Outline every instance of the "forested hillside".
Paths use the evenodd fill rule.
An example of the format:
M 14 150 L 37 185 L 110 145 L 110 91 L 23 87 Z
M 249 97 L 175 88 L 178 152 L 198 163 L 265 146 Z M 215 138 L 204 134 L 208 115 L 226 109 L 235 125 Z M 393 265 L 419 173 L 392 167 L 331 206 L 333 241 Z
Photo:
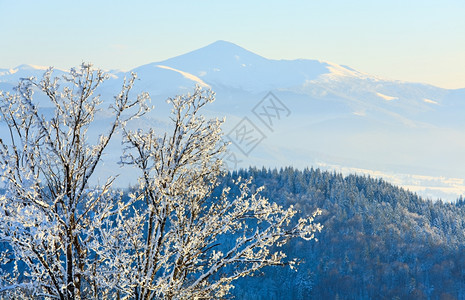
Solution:
M 237 299 L 465 299 L 465 202 L 462 197 L 453 203 L 425 200 L 410 192 L 392 185 L 381 179 L 352 175 L 345 177 L 339 174 L 313 169 L 298 170 L 291 168 L 275 170 L 253 168 L 229 173 L 222 179 L 217 191 L 227 186 L 231 187 L 230 197 L 241 194 L 239 188 L 232 182 L 240 178 L 253 177 L 253 189 L 264 186 L 262 195 L 285 207 L 292 205 L 299 210 L 301 216 L 312 214 L 318 207 L 324 212 L 315 220 L 325 227 L 316 236 L 318 242 L 295 239 L 284 246 L 282 250 L 291 258 L 298 257 L 301 262 L 296 271 L 286 267 L 268 268 L 252 277 L 247 277 L 237 280 L 231 294 Z M 228 241 L 222 241 L 227 247 Z M 5 270 L 12 271 L 8 266 Z M 219 194 L 214 192 L 213 197 Z
M 425 200 L 410 192 L 392 185 L 380 179 L 352 175 L 348 176 L 311 169 L 301 171 L 290 168 L 271 170 L 254 168 L 228 174 L 221 184 L 228 185 L 239 177 L 253 177 L 256 186 L 265 185 L 264 195 L 282 206 L 293 205 L 300 210 L 302 215 L 309 214 L 319 207 L 324 213 L 316 220 L 324 225 L 323 231 L 317 235 L 318 243 L 297 240 L 287 245 L 284 250 L 290 257 L 300 257 L 302 261 L 297 272 L 284 268 L 275 268 L 239 282 L 233 292 L 237 298 L 262 299 L 465 299 L 465 206 L 462 198 L 453 203 Z

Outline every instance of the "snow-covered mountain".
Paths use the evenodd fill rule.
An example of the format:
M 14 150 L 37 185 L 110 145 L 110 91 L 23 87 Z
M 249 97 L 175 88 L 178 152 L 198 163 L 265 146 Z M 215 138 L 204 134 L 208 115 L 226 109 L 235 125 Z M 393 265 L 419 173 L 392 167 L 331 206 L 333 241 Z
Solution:
M 154 126 L 162 128 L 169 110 L 165 98 L 187 92 L 196 84 L 213 89 L 217 94 L 217 100 L 206 113 L 210 116 L 226 116 L 225 137 L 233 142 L 226 160 L 231 167 L 246 167 L 250 165 L 276 167 L 291 165 L 302 168 L 313 166 L 385 177 L 389 180 L 427 196 L 452 199 L 459 194 L 465 194 L 465 89 L 449 90 L 424 84 L 387 80 L 370 75 L 343 65 L 315 60 L 275 60 L 267 59 L 229 42 L 218 41 L 203 48 L 164 61 L 151 63 L 133 69 L 138 75 L 139 79 L 135 87 L 137 91 L 148 91 L 156 108 L 146 119 L 133 126 Z M 40 76 L 45 70 L 33 66 L 24 65 L 11 69 L 0 69 L 0 89 L 9 89 L 21 77 Z M 110 71 L 113 76 L 100 91 L 107 98 L 116 93 L 125 72 Z M 240 129 L 253 129 L 257 143 L 242 146 L 237 135 Z M 117 157 L 119 153 L 111 153 L 109 157 Z

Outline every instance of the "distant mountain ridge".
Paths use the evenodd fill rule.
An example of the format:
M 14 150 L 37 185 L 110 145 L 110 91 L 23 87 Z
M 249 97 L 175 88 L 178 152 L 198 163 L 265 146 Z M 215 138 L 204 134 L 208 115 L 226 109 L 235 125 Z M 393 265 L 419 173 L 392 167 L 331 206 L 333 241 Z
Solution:
M 465 89 L 449 90 L 424 84 L 382 79 L 335 63 L 304 59 L 292 60 L 270 60 L 227 41 L 218 41 L 202 48 L 163 61 L 151 63 L 131 69 L 139 75 L 134 91 L 147 91 L 152 97 L 156 109 L 142 121 L 141 126 L 152 126 L 165 120 L 170 109 L 164 101 L 167 97 L 191 91 L 195 84 L 213 89 L 217 95 L 217 101 L 206 110 L 208 116 L 226 116 L 225 132 L 226 138 L 230 138 L 236 125 L 246 118 L 266 137 L 247 155 L 236 144 L 229 147 L 237 159 L 227 164 L 233 168 L 246 167 L 250 165 L 276 167 L 291 165 L 302 168 L 313 166 L 349 172 L 363 172 L 388 178 L 395 183 L 432 198 L 443 197 L 452 201 L 465 192 Z M 40 77 L 44 70 L 34 66 L 23 65 L 12 69 L 0 69 L 0 89 L 8 90 L 22 77 L 34 76 Z M 257 111 L 266 103 L 262 101 L 269 91 L 286 107 L 289 114 L 267 118 L 274 121 L 272 128 L 264 123 Z M 110 71 L 112 78 L 98 91 L 111 100 L 111 95 L 115 94 L 126 72 Z M 63 74 L 61 70 L 57 70 L 57 75 Z
M 295 61 L 273 60 L 266 59 L 231 43 L 219 41 L 203 48 L 160 62 L 161 65 L 165 65 L 186 71 L 201 78 L 207 82 L 218 85 L 228 86 L 245 89 L 251 91 L 256 91 L 259 89 L 273 89 L 277 86 L 284 87 L 302 84 L 307 80 L 315 79 L 322 74 L 328 73 L 327 64 L 313 60 L 299 60 Z M 138 72 L 138 67 L 134 71 Z

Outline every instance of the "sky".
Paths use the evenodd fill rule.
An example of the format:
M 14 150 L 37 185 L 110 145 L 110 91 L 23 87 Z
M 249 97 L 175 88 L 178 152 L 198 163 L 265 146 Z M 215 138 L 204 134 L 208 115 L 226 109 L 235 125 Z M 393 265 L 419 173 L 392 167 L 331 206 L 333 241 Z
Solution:
M 369 0 L 243 1 L 215 1 L 199 0 L 195 1 L 89 0 L 72 1 L 56 0 L 0 0 L 0 68 L 8 69 L 23 64 L 30 64 L 68 69 L 83 62 L 91 62 L 99 68 L 129 70 L 144 64 L 160 61 L 203 47 L 217 40 L 226 40 L 267 58 L 274 59 L 316 59 L 346 65 L 363 72 L 389 79 L 426 83 L 445 88 L 465 88 L 465 1 L 461 0 Z

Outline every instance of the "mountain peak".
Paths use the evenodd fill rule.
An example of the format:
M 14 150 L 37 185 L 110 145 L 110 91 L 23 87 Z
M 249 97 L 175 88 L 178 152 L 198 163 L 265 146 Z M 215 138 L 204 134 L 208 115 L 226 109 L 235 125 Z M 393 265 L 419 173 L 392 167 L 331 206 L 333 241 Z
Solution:
M 162 66 L 164 69 L 175 70 L 179 70 L 197 77 L 209 84 L 218 84 L 246 90 L 269 90 L 279 85 L 288 86 L 299 86 L 308 81 L 316 78 L 321 75 L 329 72 L 327 63 L 311 60 L 297 60 L 293 61 L 268 59 L 261 56 L 230 42 L 222 40 L 218 40 L 208 45 L 196 50 L 169 59 L 164 61 L 152 63 L 141 67 L 149 69 Z M 143 70 L 139 68 L 134 71 L 139 72 Z
M 218 40 L 204 47 L 211 47 L 209 46 L 220 47 L 234 47 L 243 49 L 243 48 L 231 42 L 223 40 Z
M 214 42 L 197 50 L 192 51 L 192 52 L 199 51 L 212 51 L 231 52 L 238 52 L 247 53 L 258 56 L 260 56 L 238 45 L 228 41 L 222 40 L 218 40 Z
M 224 40 L 218 40 L 208 45 L 193 51 L 172 58 L 160 63 L 180 68 L 186 67 L 186 64 L 192 64 L 193 62 L 197 62 L 205 64 L 207 62 L 222 64 L 229 62 L 236 62 L 240 61 L 243 63 L 253 61 L 265 61 L 266 59 L 235 44 Z

